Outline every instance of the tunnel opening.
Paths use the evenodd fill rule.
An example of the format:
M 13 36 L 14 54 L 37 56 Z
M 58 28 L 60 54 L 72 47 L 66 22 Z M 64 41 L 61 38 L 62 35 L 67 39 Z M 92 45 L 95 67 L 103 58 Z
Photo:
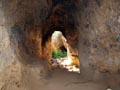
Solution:
M 72 55 L 72 51 L 70 50 L 70 46 L 67 41 L 65 37 L 63 35 L 61 31 L 54 31 L 51 37 L 51 41 L 52 55 L 51 59 L 52 65 L 51 63 L 52 67 L 59 67 L 63 69 L 66 69 L 71 72 L 75 72 L 80 73 L 80 66 L 79 62 L 80 64 L 78 57 L 77 57 L 74 55 Z
M 118 39 L 119 37 L 119 15 L 120 17 L 119 10 L 120 4 L 119 0 L 109 0 L 109 2 L 106 0 L 49 0 L 0 0 L 0 12 L 3 10 L 3 15 L 0 14 L 1 21 L 0 25 L 1 29 L 0 35 L 1 39 L 0 48 L 0 60 L 1 64 L 0 65 L 1 69 L 0 70 L 3 81 L 0 76 L 0 88 L 7 90 L 40 90 L 38 89 L 45 90 L 69 90 L 78 89 L 85 90 L 83 89 L 98 90 L 102 90 L 100 89 L 106 90 L 108 87 L 116 90 L 120 90 L 120 47 L 120 43 Z M 62 58 L 60 59 L 67 57 L 66 64 L 69 59 L 73 62 L 79 62 L 74 64 L 78 69 L 80 66 L 81 73 L 79 76 L 77 73 L 69 72 L 62 67 L 60 62 L 57 66 L 63 69 L 59 69 L 54 70 L 48 67 L 49 60 L 54 59 L 56 63 L 58 58 Z M 54 55 L 55 51 L 51 47 L 52 42 L 51 41 L 51 36 L 55 30 L 61 31 L 68 45 L 69 49 L 64 45 L 62 44 L 59 50 L 61 51 L 60 54 Z M 72 53 L 68 54 L 68 50 L 70 49 L 70 45 L 73 49 L 78 47 L 79 57 L 80 60 L 77 59 L 78 55 Z M 52 64 L 49 64 L 53 67 L 57 67 Z M 105 85 L 101 85 L 100 82 Z M 2 6 L 1 2 L 2 1 L 3 5 Z M 53 50 L 51 54 L 51 49 Z

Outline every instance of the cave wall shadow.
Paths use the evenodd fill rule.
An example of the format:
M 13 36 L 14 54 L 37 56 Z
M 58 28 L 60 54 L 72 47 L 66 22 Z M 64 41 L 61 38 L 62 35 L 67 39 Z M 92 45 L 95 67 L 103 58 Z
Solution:
M 36 64 L 39 63 L 37 64 L 44 63 L 43 60 L 33 53 L 29 52 L 29 51 L 26 45 L 26 35 L 24 31 L 25 30 L 21 30 L 23 29 L 19 26 L 16 25 L 12 27 L 10 32 L 9 32 L 11 44 L 12 48 L 16 54 L 18 58 L 19 61 L 24 64 L 28 64 L 33 65 L 31 64 Z

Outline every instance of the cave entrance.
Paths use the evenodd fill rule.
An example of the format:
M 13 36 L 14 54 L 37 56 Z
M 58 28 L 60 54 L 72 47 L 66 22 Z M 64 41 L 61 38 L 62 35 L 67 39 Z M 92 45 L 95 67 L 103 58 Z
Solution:
M 70 45 L 68 44 L 66 39 L 63 35 L 61 31 L 54 31 L 51 38 L 52 53 L 52 58 L 51 59 L 52 63 L 52 67 L 58 67 L 66 69 L 69 71 L 73 72 L 77 72 L 80 73 L 80 67 L 79 69 L 80 65 L 79 62 L 80 64 L 78 57 L 75 56 L 71 54 L 70 47 Z

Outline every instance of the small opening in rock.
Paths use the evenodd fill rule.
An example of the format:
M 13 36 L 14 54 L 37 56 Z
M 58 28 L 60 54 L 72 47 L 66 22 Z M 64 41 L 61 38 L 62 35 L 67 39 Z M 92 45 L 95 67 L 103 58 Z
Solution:
M 66 39 L 63 35 L 61 31 L 55 31 L 52 35 L 51 39 L 52 53 L 52 58 L 51 59 L 52 63 L 52 67 L 58 67 L 66 69 L 69 71 L 74 72 L 76 72 L 80 73 L 79 65 L 80 67 L 79 62 L 80 64 L 78 57 L 75 56 L 77 55 L 72 55 L 71 51 L 72 52 L 74 52 L 74 50 L 72 51 L 69 49 L 71 48 L 69 44 L 68 44 Z

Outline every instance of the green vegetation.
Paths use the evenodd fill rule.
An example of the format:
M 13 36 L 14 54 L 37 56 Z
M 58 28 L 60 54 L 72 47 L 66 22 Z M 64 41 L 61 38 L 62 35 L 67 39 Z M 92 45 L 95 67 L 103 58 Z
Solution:
M 62 52 L 58 50 L 54 50 L 52 54 L 53 58 L 61 58 L 67 56 L 67 52 L 65 51 Z

